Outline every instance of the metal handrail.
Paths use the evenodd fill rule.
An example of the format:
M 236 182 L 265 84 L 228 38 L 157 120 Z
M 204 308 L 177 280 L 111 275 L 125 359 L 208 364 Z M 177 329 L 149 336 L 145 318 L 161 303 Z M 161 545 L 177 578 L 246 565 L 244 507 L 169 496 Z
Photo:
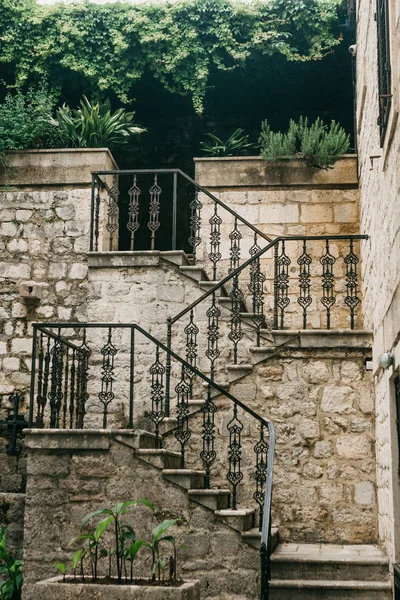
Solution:
M 272 241 L 266 246 L 234 270 L 228 275 L 217 283 L 189 306 L 170 319 L 171 326 L 173 324 L 186 314 L 188 313 L 204 300 L 215 292 L 236 276 L 243 270 L 254 262 L 270 249 L 278 244 L 282 241 L 306 241 L 329 240 L 367 240 L 369 236 L 364 234 L 349 234 L 345 235 L 341 235 L 305 236 L 279 236 Z
M 206 195 L 212 200 L 242 223 L 252 230 L 252 231 L 270 243 L 272 239 L 233 210 L 205 188 L 199 184 L 193 179 L 180 169 L 129 169 L 127 170 L 116 170 L 98 171 L 92 172 L 92 190 L 91 213 L 90 247 L 90 251 L 93 251 L 94 222 L 94 206 L 95 202 L 94 195 L 94 180 L 96 179 L 100 185 L 106 189 L 108 188 L 107 184 L 101 179 L 101 176 L 114 175 L 157 174 L 167 174 L 180 175 L 185 178 L 188 182 L 195 186 L 197 190 Z M 176 179 L 174 182 L 173 205 L 173 221 L 172 225 L 173 231 L 173 238 L 176 242 L 177 199 Z

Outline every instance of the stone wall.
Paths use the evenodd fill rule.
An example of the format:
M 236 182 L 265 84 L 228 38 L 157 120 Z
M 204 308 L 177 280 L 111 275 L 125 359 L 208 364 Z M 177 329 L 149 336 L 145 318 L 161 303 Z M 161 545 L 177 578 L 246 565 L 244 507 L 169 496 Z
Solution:
M 255 367 L 253 372 L 230 386 L 229 391 L 257 413 L 273 422 L 276 432 L 276 454 L 274 472 L 273 524 L 279 527 L 280 538 L 287 541 L 346 543 L 375 543 L 377 539 L 377 516 L 374 430 L 375 426 L 372 376 L 365 368 L 365 360 L 370 354 L 368 337 L 336 336 L 315 333 L 307 336 L 288 335 L 275 349 L 275 354 Z M 240 408 L 238 416 L 243 425 L 242 439 L 243 443 L 242 469 L 245 475 L 238 491 L 239 507 L 253 506 L 255 453 L 254 446 L 259 436 L 259 424 Z M 218 398 L 215 418 L 217 458 L 212 469 L 212 484 L 221 487 L 227 486 L 225 458 L 228 452 L 229 434 L 227 425 L 233 417 L 232 403 Z M 190 467 L 199 468 L 199 454 L 201 446 L 202 416 L 199 412 L 190 422 L 193 431 L 187 460 Z M 167 448 L 178 449 L 173 435 L 169 434 L 166 439 Z
M 400 307 L 400 220 L 399 203 L 400 181 L 400 130 L 398 117 L 400 97 L 399 92 L 400 39 L 399 2 L 389 1 L 392 87 L 392 104 L 388 128 L 383 147 L 380 147 L 378 119 L 377 27 L 374 17 L 375 7 L 366 0 L 358 0 L 357 58 L 357 120 L 359 161 L 361 229 L 370 235 L 370 240 L 363 247 L 363 289 L 365 325 L 374 331 L 373 357 L 375 370 L 376 408 L 376 440 L 379 517 L 379 535 L 392 561 L 400 560 L 400 547 L 397 534 L 400 524 L 400 490 L 398 474 L 398 459 L 396 424 L 396 411 L 393 380 L 399 375 L 400 353 L 399 339 Z M 378 370 L 378 355 L 392 349 L 395 355 L 395 366 L 387 371 Z
M 185 545 L 179 552 L 178 572 L 184 579 L 200 579 L 202 586 L 202 597 L 218 596 L 222 598 L 237 594 L 252 600 L 258 599 L 259 554 L 256 549 L 243 543 L 238 532 L 216 520 L 212 511 L 189 501 L 186 491 L 163 479 L 159 470 L 136 458 L 134 449 L 115 440 L 113 432 L 104 432 L 91 436 L 76 431 L 72 434 L 53 432 L 53 436 L 28 435 L 27 444 L 29 448 L 24 547 L 25 573 L 24 600 L 31 599 L 32 583 L 55 574 L 54 562 L 70 560 L 72 552 L 68 542 L 79 534 L 81 519 L 89 512 L 121 501 L 146 497 L 154 504 L 156 511 L 154 518 L 148 508 L 130 511 L 126 518 L 134 527 L 137 537 L 147 537 L 156 523 L 168 518 L 180 518 L 180 523 L 169 531 L 176 536 L 178 545 Z M 144 560 L 135 561 L 135 574 L 140 575 L 149 574 L 150 552 L 143 549 Z M 128 444 L 134 443 L 134 434 L 130 433 L 125 438 Z
M 277 236 L 334 235 L 359 234 L 359 193 L 357 187 L 356 157 L 349 155 L 338 161 L 332 170 L 318 171 L 303 166 L 300 161 L 289 159 L 271 165 L 258 157 L 216 158 L 195 159 L 196 169 L 196 181 L 272 240 Z M 325 242 L 308 242 L 307 251 L 312 258 L 311 271 L 311 294 L 314 300 L 308 311 L 308 326 L 317 329 L 326 327 L 326 315 L 320 300 L 322 293 L 321 284 L 322 268 L 319 260 L 326 251 Z M 345 289 L 345 268 L 343 260 L 349 249 L 349 242 L 331 241 L 329 250 L 336 260 L 334 267 L 337 301 L 332 310 L 332 328 L 349 328 L 349 312 L 344 303 Z M 285 327 L 294 329 L 303 327 L 301 310 L 297 302 L 299 269 L 297 262 L 303 251 L 302 242 L 287 242 L 285 250 L 291 261 L 289 268 L 289 294 L 290 304 L 286 312 Z M 203 193 L 199 197 L 202 203 L 201 242 L 197 254 L 199 262 L 209 272 L 211 267 L 209 257 L 210 219 L 213 215 L 214 208 L 212 200 Z M 218 278 L 223 278 L 228 273 L 231 242 L 228 235 L 233 231 L 234 217 L 220 207 L 218 213 L 221 220 L 221 259 L 218 264 Z M 264 286 L 266 314 L 273 316 L 273 249 L 263 256 L 261 263 L 266 279 Z M 238 229 L 241 235 L 241 260 L 249 258 L 249 251 L 254 242 L 254 234 L 250 228 L 238 221 Z M 248 267 L 242 277 L 244 294 L 248 296 L 247 285 L 250 274 Z M 362 316 L 359 308 L 356 327 L 362 326 Z M 260 248 L 266 246 L 267 241 L 259 237 L 258 244 Z M 356 241 L 354 247 L 356 253 L 360 255 L 360 244 Z M 249 307 L 252 301 L 248 298 Z

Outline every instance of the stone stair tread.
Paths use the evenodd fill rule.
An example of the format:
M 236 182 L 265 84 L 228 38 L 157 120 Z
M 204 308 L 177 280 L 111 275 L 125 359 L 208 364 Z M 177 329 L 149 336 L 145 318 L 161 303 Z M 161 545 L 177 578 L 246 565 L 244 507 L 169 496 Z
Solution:
M 246 531 L 242 533 L 243 538 L 244 537 L 257 537 L 261 539 L 261 532 L 258 527 L 253 527 L 253 528 Z M 276 527 L 271 527 L 271 537 L 278 535 L 279 531 L 280 530 Z
M 167 456 L 179 458 L 181 457 L 181 453 L 177 452 L 175 452 L 165 449 L 138 449 L 136 452 L 137 455 L 150 456 Z
M 383 590 L 391 590 L 391 583 L 388 581 L 370 581 L 348 580 L 314 580 L 296 579 L 283 580 L 271 579 L 270 584 L 271 588 L 283 588 L 306 589 L 346 590 L 358 590 L 362 591 Z
M 238 517 L 250 515 L 255 513 L 255 509 L 247 508 L 243 508 L 241 509 L 228 509 L 216 510 L 215 513 L 217 516 L 230 517 Z
M 190 489 L 189 488 L 188 493 L 189 496 L 193 495 L 202 496 L 223 496 L 230 495 L 230 492 L 231 493 L 229 489 Z
M 195 265 L 186 264 L 188 265 L 184 265 L 180 266 L 180 270 L 185 273 L 200 273 L 202 277 L 199 281 L 209 281 L 208 275 L 207 274 L 203 268 Z
M 276 350 L 275 347 L 261 346 L 260 347 L 256 346 L 252 346 L 249 348 L 250 352 L 259 353 L 275 353 Z
M 202 470 L 188 469 L 164 469 L 163 468 L 162 473 L 166 475 L 186 475 L 184 476 L 190 475 L 194 475 L 205 476 L 206 472 Z
M 319 544 L 309 544 L 281 543 L 277 547 L 271 559 L 276 562 L 321 562 L 365 564 L 387 564 L 388 560 L 385 554 L 379 547 L 372 545 L 353 545 Z
M 253 370 L 253 365 L 251 364 L 246 364 L 240 364 L 238 365 L 234 364 L 230 364 L 226 365 L 227 370 L 232 371 L 236 371 L 245 370 L 249 371 L 249 372 Z

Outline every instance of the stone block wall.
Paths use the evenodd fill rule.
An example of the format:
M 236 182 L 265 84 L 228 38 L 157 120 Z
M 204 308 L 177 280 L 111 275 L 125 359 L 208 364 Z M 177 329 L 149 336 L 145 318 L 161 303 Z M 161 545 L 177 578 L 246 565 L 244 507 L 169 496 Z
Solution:
M 212 512 L 189 500 L 186 491 L 162 479 L 160 471 L 135 457 L 135 450 L 115 440 L 112 432 L 101 432 L 92 443 L 87 435 L 77 432 L 69 436 L 50 431 L 54 434 L 50 442 L 33 434 L 28 436 L 27 443 L 29 447 L 24 549 L 25 571 L 24 600 L 31 599 L 33 582 L 55 575 L 54 562 L 67 561 L 73 554 L 68 542 L 79 534 L 81 520 L 89 512 L 125 500 L 147 498 L 155 505 L 155 516 L 146 508 L 129 511 L 127 519 L 134 527 L 137 537 L 148 537 L 155 524 L 169 518 L 180 518 L 180 523 L 169 531 L 177 538 L 178 546 L 185 545 L 179 552 L 178 573 L 185 579 L 201 579 L 203 598 L 223 594 L 241 594 L 250 600 L 258 599 L 259 555 L 257 550 L 243 543 L 239 533 L 217 521 Z M 149 573 L 151 554 L 145 548 L 135 566 L 135 574 L 144 576 Z M 57 439 L 63 436 L 61 447 L 57 450 Z M 133 437 L 128 434 L 127 443 Z
M 366 0 L 357 0 L 357 117 L 360 195 L 360 221 L 362 230 L 370 235 L 370 239 L 363 247 L 362 277 L 363 285 L 364 323 L 374 333 L 373 354 L 375 374 L 376 414 L 376 442 L 379 521 L 379 535 L 392 561 L 400 561 L 400 547 L 397 534 L 400 524 L 400 486 L 398 474 L 398 435 L 396 429 L 397 419 L 394 390 L 394 381 L 400 374 L 400 327 L 400 212 L 399 208 L 400 180 L 400 126 L 399 122 L 400 94 L 399 70 L 400 62 L 400 10 L 398 2 L 389 1 L 389 37 L 392 80 L 392 93 L 390 117 L 383 147 L 380 146 L 378 119 L 379 112 L 377 50 L 377 24 L 374 18 L 375 7 Z M 378 355 L 391 350 L 395 356 L 394 366 L 385 372 L 378 367 Z

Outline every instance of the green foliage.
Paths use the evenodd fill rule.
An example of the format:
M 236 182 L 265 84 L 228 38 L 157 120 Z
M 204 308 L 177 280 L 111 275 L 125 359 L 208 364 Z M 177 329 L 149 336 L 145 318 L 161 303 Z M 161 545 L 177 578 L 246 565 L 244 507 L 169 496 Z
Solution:
M 84 1 L 77 4 L 42 6 L 31 0 L 3 0 L 0 9 L 0 61 L 14 74 L 15 86 L 19 89 L 47 72 L 54 92 L 59 93 L 63 86 L 67 90 L 72 77 L 94 99 L 114 92 L 123 102 L 131 101 L 134 85 L 148 72 L 171 92 L 190 96 L 197 113 L 202 112 L 210 70 L 231 70 L 245 65 L 246 61 L 280 55 L 291 61 L 318 60 L 340 41 L 334 27 L 338 22 L 338 11 L 343 0 L 255 0 L 244 3 L 233 0 L 181 0 L 175 2 L 145 3 L 141 4 L 117 3 L 100 5 Z
M 249 136 L 245 134 L 243 128 L 239 128 L 225 141 L 211 133 L 207 133 L 206 135 L 209 139 L 200 143 L 205 154 L 215 157 L 234 156 L 245 154 L 247 150 L 256 147 L 256 144 L 250 143 L 249 141 Z
M 21 600 L 23 577 L 23 561 L 15 558 L 12 554 L 8 553 L 6 544 L 7 532 L 5 525 L 0 528 L 0 600 Z
M 174 549 L 173 567 L 171 571 L 171 577 L 176 579 L 176 547 L 175 538 L 172 536 L 166 536 L 164 535 L 171 526 L 175 525 L 178 521 L 178 519 L 171 520 L 165 520 L 154 528 L 151 535 L 152 539 L 151 543 L 144 543 L 145 546 L 151 549 L 152 553 L 152 562 L 151 571 L 153 580 L 156 580 L 156 573 L 158 573 L 158 580 L 161 581 L 161 573 L 163 573 L 163 577 L 164 579 L 165 561 L 160 556 L 160 546 L 162 542 L 167 542 L 173 545 Z
M 30 88 L 25 95 L 20 92 L 14 94 L 8 93 L 0 107 L 0 154 L 8 150 L 21 150 L 26 149 L 60 147 L 61 139 L 59 133 L 53 125 L 48 121 L 55 104 L 55 98 L 49 91 L 45 79 L 37 89 Z
M 120 147 L 128 143 L 132 136 L 138 135 L 146 130 L 133 124 L 134 112 L 129 112 L 121 108 L 112 113 L 109 100 L 103 102 L 92 103 L 84 96 L 80 103 L 80 108 L 72 109 L 64 104 L 62 108 L 58 109 L 52 123 L 58 127 L 59 133 L 64 142 L 66 147 L 88 148 L 101 147 L 106 147 L 113 149 Z
M 296 157 L 304 159 L 308 166 L 320 169 L 328 169 L 339 157 L 348 152 L 350 145 L 349 135 L 345 131 L 338 123 L 332 121 L 329 127 L 318 117 L 314 123 L 309 124 L 308 119 L 300 117 L 298 124 L 291 119 L 287 133 L 272 132 L 268 122 L 264 121 L 261 126 L 261 132 L 259 140 L 261 156 L 268 161 L 275 161 L 283 157 Z

